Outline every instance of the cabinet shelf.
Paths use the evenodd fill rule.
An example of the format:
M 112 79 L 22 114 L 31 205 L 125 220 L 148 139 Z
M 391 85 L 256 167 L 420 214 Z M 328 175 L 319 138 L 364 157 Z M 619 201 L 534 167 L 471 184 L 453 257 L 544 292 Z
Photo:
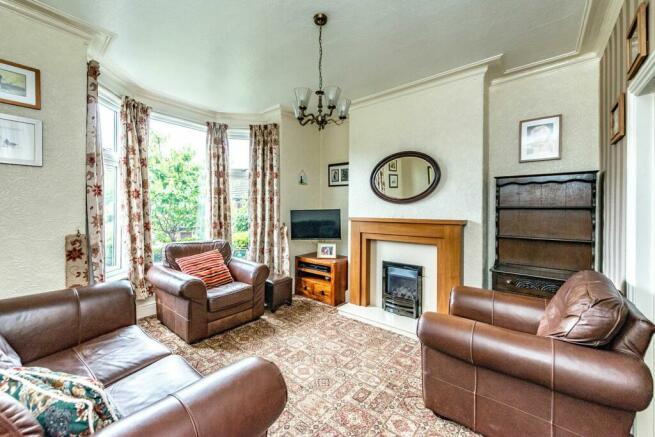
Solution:
M 594 211 L 596 207 L 594 206 L 519 206 L 521 205 L 513 206 L 503 206 L 497 205 L 497 210 L 585 210 Z
M 498 235 L 498 238 L 508 239 L 523 240 L 530 240 L 541 241 L 556 242 L 573 243 L 588 244 L 592 244 L 595 242 L 590 239 L 574 239 L 560 238 L 548 237 L 532 236 L 510 235 Z

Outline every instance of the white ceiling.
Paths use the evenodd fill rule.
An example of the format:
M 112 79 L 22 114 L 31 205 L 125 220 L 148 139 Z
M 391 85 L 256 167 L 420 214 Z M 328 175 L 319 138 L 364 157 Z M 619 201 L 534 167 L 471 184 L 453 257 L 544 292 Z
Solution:
M 291 103 L 295 86 L 317 87 L 318 32 L 312 21 L 313 13 L 324 11 L 330 19 L 324 30 L 324 82 L 341 86 L 344 95 L 354 99 L 500 54 L 506 70 L 576 51 L 586 10 L 586 0 L 270 0 L 42 0 L 47 4 L 116 34 L 103 60 L 117 67 L 143 88 L 220 112 L 259 112 L 274 105 Z

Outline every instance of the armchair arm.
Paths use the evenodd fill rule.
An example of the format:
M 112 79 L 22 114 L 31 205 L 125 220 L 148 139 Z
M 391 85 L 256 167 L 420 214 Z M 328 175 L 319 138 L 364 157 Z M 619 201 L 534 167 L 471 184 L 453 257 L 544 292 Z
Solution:
M 536 334 L 540 320 L 548 303 L 547 299 L 478 288 L 463 286 L 455 286 L 451 292 L 450 299 L 449 314 L 517 331 Z
M 98 435 L 104 437 L 180 436 L 262 436 L 283 411 L 287 398 L 286 384 L 277 366 L 260 358 L 248 358 L 218 371 L 142 410 L 101 430 Z
M 268 277 L 270 272 L 269 268 L 264 264 L 248 261 L 233 257 L 230 261 L 228 265 L 231 274 L 235 280 L 241 282 L 249 284 L 255 287 L 260 284 L 263 284 Z
M 653 392 L 653 383 L 651 374 L 643 360 L 622 353 L 576 345 L 553 339 L 510 330 L 458 317 L 434 313 L 424 313 L 419 321 L 418 335 L 422 345 L 475 365 L 534 383 L 577 398 L 628 411 L 641 411 L 649 405 Z
M 149 270 L 147 274 L 147 280 L 156 288 L 172 295 L 188 299 L 203 305 L 206 303 L 207 295 L 207 291 L 204 282 L 200 279 L 177 270 L 165 267 L 161 265 L 153 265 Z

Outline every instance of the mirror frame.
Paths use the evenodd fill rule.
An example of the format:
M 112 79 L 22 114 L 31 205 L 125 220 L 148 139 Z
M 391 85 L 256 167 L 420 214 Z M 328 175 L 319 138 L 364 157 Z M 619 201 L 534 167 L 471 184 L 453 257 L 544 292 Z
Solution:
M 373 192 L 379 197 L 384 200 L 392 203 L 401 204 L 414 202 L 423 199 L 432 193 L 437 187 L 441 177 L 441 171 L 439 166 L 435 160 L 425 153 L 414 151 L 405 151 L 390 155 L 382 159 L 374 168 L 370 177 L 370 185 Z M 434 168 L 434 178 L 431 184 L 422 192 L 412 197 L 403 199 L 390 197 L 380 192 L 375 185 L 375 176 L 379 170 L 391 161 L 392 161 L 404 157 L 416 157 L 424 160 Z

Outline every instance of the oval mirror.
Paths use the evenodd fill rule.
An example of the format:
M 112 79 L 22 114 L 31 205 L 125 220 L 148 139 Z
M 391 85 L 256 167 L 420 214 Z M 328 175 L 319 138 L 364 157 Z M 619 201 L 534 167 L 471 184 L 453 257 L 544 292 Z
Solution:
M 424 153 L 412 151 L 407 151 L 390 155 L 378 163 L 371 174 L 370 183 L 372 189 L 377 196 L 387 201 L 395 203 L 407 203 L 419 200 L 429 195 L 438 185 L 441 174 L 439 166 L 434 159 Z

